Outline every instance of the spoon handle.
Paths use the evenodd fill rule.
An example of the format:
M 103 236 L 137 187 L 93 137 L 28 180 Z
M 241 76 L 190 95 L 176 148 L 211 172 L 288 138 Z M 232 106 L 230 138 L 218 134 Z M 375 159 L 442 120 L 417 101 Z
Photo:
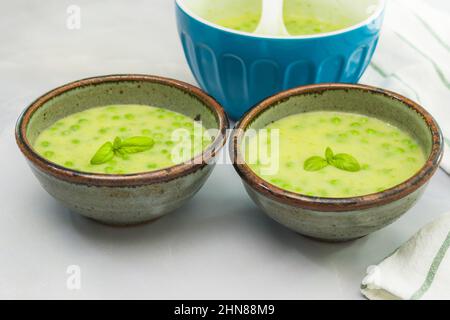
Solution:
M 254 33 L 268 35 L 289 35 L 286 29 L 284 22 L 284 0 L 263 0 L 262 13 L 261 19 L 259 24 L 257 28 Z

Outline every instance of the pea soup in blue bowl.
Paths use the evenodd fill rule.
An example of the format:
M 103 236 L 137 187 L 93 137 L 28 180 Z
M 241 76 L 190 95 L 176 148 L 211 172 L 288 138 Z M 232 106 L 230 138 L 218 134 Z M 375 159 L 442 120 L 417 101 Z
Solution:
M 238 119 L 256 103 L 280 91 L 307 84 L 335 82 L 355 83 L 359 80 L 369 64 L 377 45 L 384 14 L 385 0 L 285 0 L 284 9 L 284 23 L 291 36 L 270 36 L 254 33 L 260 21 L 262 12 L 262 0 L 176 0 L 176 13 L 178 28 L 183 48 L 189 65 L 199 85 L 222 104 L 231 118 Z

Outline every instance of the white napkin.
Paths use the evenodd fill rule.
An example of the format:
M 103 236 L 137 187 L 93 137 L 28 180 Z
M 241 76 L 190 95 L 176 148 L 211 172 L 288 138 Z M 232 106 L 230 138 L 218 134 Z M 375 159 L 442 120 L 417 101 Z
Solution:
M 435 300 L 450 299 L 450 246 L 450 213 L 448 213 L 423 228 L 407 242 L 377 266 L 372 266 L 367 269 L 368 274 L 362 282 L 361 291 L 367 298 L 375 300 L 408 299 L 431 299 Z
M 424 0 L 389 0 L 387 8 L 385 22 L 381 35 L 379 46 L 369 67 L 361 82 L 389 89 L 400 93 L 416 101 L 428 110 L 435 118 L 439 124 L 446 138 L 446 151 L 450 145 L 450 15 L 430 7 Z M 441 167 L 450 174 L 450 154 L 446 152 Z

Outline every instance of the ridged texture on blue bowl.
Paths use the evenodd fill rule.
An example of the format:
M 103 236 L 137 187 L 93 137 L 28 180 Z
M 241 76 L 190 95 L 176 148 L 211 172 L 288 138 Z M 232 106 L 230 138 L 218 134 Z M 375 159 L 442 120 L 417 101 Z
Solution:
M 256 103 L 280 91 L 307 84 L 331 82 L 339 82 L 354 83 L 358 81 L 369 64 L 376 47 L 383 18 L 383 14 L 370 23 L 353 30 L 325 37 L 297 39 L 275 39 L 256 37 L 230 32 L 210 26 L 190 16 L 177 6 L 177 24 L 184 52 L 191 70 L 200 86 L 222 104 L 231 118 L 238 119 Z

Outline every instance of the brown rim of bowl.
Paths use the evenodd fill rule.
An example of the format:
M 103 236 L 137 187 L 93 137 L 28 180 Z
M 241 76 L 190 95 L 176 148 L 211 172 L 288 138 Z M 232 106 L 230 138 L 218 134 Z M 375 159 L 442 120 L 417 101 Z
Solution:
M 88 78 L 69 83 L 52 90 L 35 100 L 20 116 L 17 122 L 15 135 L 18 146 L 29 161 L 40 170 L 57 178 L 73 183 L 107 187 L 122 186 L 138 186 L 166 182 L 187 175 L 205 166 L 212 161 L 218 152 L 226 144 L 226 132 L 229 126 L 228 118 L 219 103 L 199 88 L 181 81 L 157 76 L 132 74 L 110 75 Z M 184 163 L 156 171 L 122 175 L 112 175 L 82 172 L 69 169 L 49 161 L 42 157 L 34 151 L 26 136 L 27 126 L 35 111 L 50 100 L 64 93 L 77 88 L 111 82 L 132 82 L 134 81 L 156 83 L 176 88 L 199 100 L 213 112 L 217 120 L 220 133 L 210 145 L 199 155 Z
M 402 198 L 415 191 L 425 184 L 436 171 L 443 156 L 443 137 L 440 129 L 433 117 L 421 106 L 409 99 L 390 91 L 366 85 L 344 84 L 326 84 L 310 85 L 296 88 L 279 93 L 261 102 L 248 112 L 244 116 L 236 125 L 231 136 L 230 155 L 236 170 L 242 179 L 251 187 L 261 194 L 279 202 L 315 211 L 330 212 L 339 212 L 361 210 L 383 205 Z M 382 192 L 362 196 L 345 198 L 332 198 L 312 197 L 284 190 L 264 180 L 255 174 L 244 161 L 241 151 L 243 134 L 256 117 L 271 107 L 294 96 L 306 94 L 319 94 L 329 90 L 361 90 L 368 93 L 381 94 L 401 102 L 407 107 L 417 112 L 427 124 L 432 136 L 432 149 L 429 157 L 423 167 L 413 177 L 398 185 Z

